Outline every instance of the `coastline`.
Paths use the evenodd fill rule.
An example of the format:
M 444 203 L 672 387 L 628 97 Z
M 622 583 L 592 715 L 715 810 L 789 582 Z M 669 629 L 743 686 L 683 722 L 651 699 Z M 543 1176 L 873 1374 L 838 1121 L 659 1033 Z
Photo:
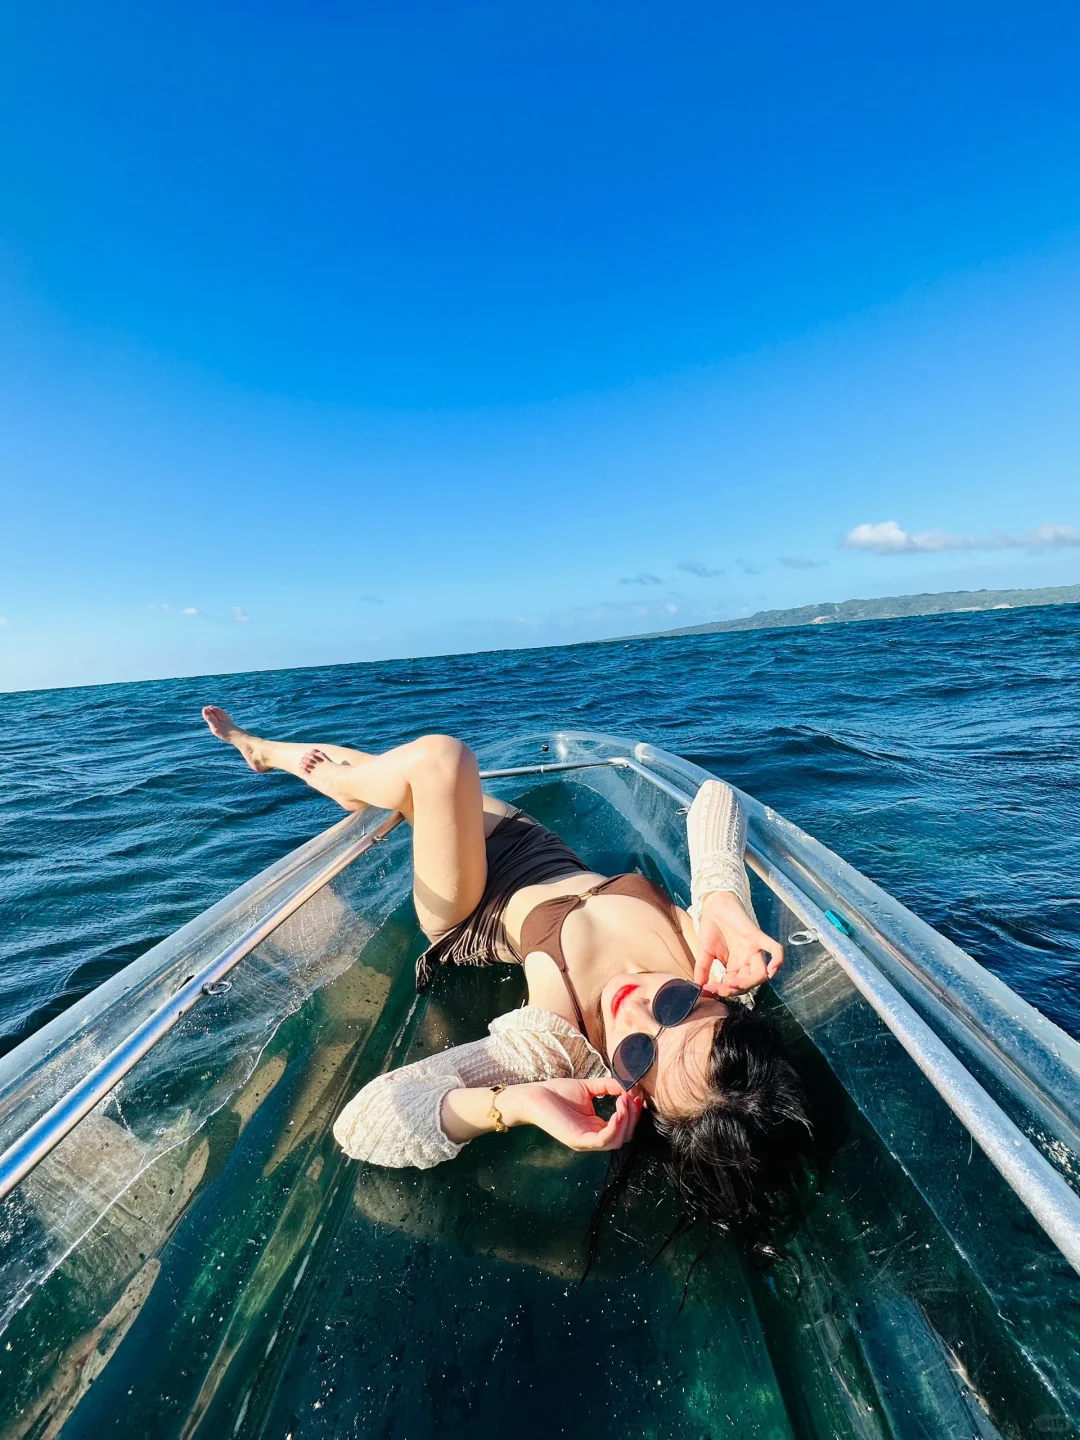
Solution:
M 1024 589 L 931 592 L 863 600 L 851 599 L 839 602 L 823 602 L 789 609 L 760 611 L 746 617 L 708 622 L 698 625 L 612 637 L 624 640 L 643 640 L 716 633 L 771 629 L 936 615 L 969 613 L 1060 605 L 1080 604 L 1080 585 Z

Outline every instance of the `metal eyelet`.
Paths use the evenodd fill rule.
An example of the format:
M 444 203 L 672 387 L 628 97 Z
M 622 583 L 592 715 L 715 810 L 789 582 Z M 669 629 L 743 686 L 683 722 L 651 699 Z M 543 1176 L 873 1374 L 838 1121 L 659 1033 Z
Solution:
M 807 929 L 806 930 L 796 931 L 788 935 L 786 942 L 787 945 L 797 947 L 818 943 L 819 937 L 814 931 Z
M 201 988 L 202 994 L 209 997 L 216 997 L 227 993 L 232 987 L 232 982 L 224 979 L 216 982 L 206 982 Z

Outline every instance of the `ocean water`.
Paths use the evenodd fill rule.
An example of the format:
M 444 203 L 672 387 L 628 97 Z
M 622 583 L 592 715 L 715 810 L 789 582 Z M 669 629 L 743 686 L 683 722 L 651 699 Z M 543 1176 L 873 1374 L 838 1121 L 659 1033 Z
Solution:
M 287 776 L 254 776 L 233 750 L 210 737 L 198 711 L 207 701 L 223 704 L 248 728 L 280 738 L 383 749 L 430 730 L 450 731 L 474 744 L 550 728 L 594 729 L 650 741 L 688 756 L 779 809 L 889 890 L 1077 1038 L 1080 1028 L 1080 606 L 446 657 L 0 695 L 0 1047 L 8 1049 L 95 985 L 279 856 L 339 817 L 334 805 Z

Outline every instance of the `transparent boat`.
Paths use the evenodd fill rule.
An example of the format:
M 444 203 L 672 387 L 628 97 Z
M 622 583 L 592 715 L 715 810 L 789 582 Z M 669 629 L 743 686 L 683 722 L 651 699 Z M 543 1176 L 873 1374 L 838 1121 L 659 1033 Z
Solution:
M 0 1440 L 94 1437 L 522 1437 L 1005 1437 L 1071 1434 L 1080 1408 L 1080 1046 L 962 952 L 797 827 L 745 795 L 757 913 L 788 946 L 788 962 L 762 1001 L 786 1032 L 824 1122 L 818 1193 L 790 1247 L 793 1264 L 764 1272 L 692 1231 L 664 1247 L 678 1214 L 664 1190 L 642 1191 L 602 1232 L 586 1279 L 590 1226 L 607 1158 L 575 1155 L 531 1129 L 475 1140 L 457 1161 L 426 1172 L 381 1170 L 345 1159 L 329 1131 L 345 1099 L 380 1070 L 475 1036 L 524 996 L 521 974 L 503 968 L 444 973 L 424 1000 L 415 995 L 412 964 L 422 944 L 411 905 L 407 830 L 381 811 L 352 815 L 275 865 L 108 981 L 0 1061 Z M 551 734 L 491 748 L 481 756 L 490 788 L 556 829 L 601 873 L 639 868 L 688 900 L 684 808 L 707 772 L 653 747 L 591 734 Z

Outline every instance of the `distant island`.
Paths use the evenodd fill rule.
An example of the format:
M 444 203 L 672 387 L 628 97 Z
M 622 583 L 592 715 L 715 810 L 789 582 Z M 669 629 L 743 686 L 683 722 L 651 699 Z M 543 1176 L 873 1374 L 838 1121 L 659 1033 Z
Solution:
M 1080 585 L 1028 589 L 962 591 L 819 603 L 790 609 L 760 611 L 748 617 L 718 621 L 620 638 L 641 639 L 815 625 L 941 614 L 951 614 L 1003 609 L 1080 603 Z

